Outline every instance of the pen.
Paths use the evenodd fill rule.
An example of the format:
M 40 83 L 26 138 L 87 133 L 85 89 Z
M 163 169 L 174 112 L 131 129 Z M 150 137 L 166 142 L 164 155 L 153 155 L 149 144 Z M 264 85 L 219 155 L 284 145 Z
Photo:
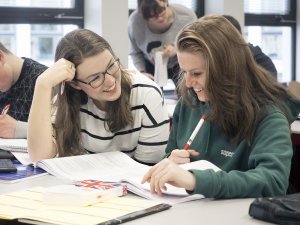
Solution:
M 168 204 L 161 203 L 152 207 L 142 210 L 127 214 L 123 216 L 118 217 L 114 219 L 108 220 L 108 221 L 97 224 L 98 225 L 115 225 L 123 223 L 129 221 L 139 218 L 149 215 L 166 210 L 170 208 L 172 206 Z
M 207 116 L 203 115 L 198 123 L 190 137 L 187 142 L 185 146 L 184 145 L 184 150 L 188 150 L 196 135 L 200 129 L 204 122 L 206 118 L 206 117 Z
M 3 109 L 1 113 L 1 115 L 6 115 L 10 107 L 10 104 L 7 104 Z
M 63 81 L 61 85 L 60 91 L 60 95 L 62 95 L 64 91 L 65 87 L 65 81 Z

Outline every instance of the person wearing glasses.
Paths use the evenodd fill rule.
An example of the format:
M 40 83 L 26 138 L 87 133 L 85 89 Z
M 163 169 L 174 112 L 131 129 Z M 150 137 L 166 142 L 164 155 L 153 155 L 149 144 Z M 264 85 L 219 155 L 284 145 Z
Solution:
M 298 116 L 300 109 L 300 100 L 291 94 L 286 87 L 276 81 L 274 77 L 256 63 L 246 41 L 236 28 L 223 16 L 210 15 L 201 18 L 187 26 L 178 34 L 176 42 L 178 59 L 181 71 L 179 88 L 182 96 L 175 109 L 172 122 L 172 129 L 166 150 L 166 158 L 151 168 L 145 175 L 142 182 L 150 182 L 151 191 L 155 193 L 163 193 L 167 184 L 185 188 L 189 194 L 201 194 L 209 198 L 238 198 L 278 196 L 287 194 L 293 149 L 291 139 L 290 125 Z M 221 171 L 215 172 L 211 169 L 201 170 L 194 169 L 184 170 L 178 165 L 203 159 L 209 161 L 219 167 Z M 204 114 L 206 118 L 187 151 L 185 146 L 199 121 Z
M 30 157 L 34 161 L 60 156 L 67 156 L 81 154 L 114 151 L 121 151 L 129 155 L 139 162 L 150 165 L 156 163 L 162 159 L 169 134 L 169 119 L 162 92 L 158 85 L 153 81 L 135 71 L 131 71 L 124 68 L 106 40 L 97 34 L 87 29 L 77 29 L 65 35 L 60 41 L 56 49 L 55 64 L 43 73 L 37 80 L 34 96 L 29 118 L 28 137 L 28 149 Z
M 176 50 L 174 44 L 177 33 L 187 24 L 197 19 L 197 17 L 194 11 L 182 5 L 176 4 L 169 4 L 167 0 L 138 0 L 137 9 L 130 15 L 128 23 L 128 32 L 131 45 L 130 49 L 130 53 L 133 63 L 137 70 L 153 79 L 155 63 L 154 58 L 157 51 L 163 51 L 163 57 L 168 57 L 168 62 L 167 66 L 168 70 L 168 77 L 172 79 L 176 85 L 177 79 L 177 75 L 179 70 L 176 54 Z

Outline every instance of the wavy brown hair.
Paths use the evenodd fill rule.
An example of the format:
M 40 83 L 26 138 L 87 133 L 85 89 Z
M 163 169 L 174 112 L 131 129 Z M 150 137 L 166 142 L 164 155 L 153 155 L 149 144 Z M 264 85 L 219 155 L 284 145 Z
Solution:
M 64 156 L 82 154 L 85 152 L 82 145 L 81 137 L 80 112 L 81 105 L 86 104 L 88 99 L 86 93 L 80 90 L 76 90 L 66 83 L 65 89 L 62 95 L 60 92 L 61 85 L 57 86 L 54 91 L 54 94 L 57 98 L 55 105 L 57 109 L 54 127 L 56 134 L 56 139 L 59 156 Z M 86 29 L 77 29 L 64 36 L 60 41 L 56 49 L 55 61 L 64 58 L 74 63 L 75 67 L 82 63 L 84 59 L 94 56 L 107 50 L 116 58 L 116 57 L 108 42 L 96 33 Z M 133 123 L 133 119 L 130 106 L 131 80 L 129 73 L 121 67 L 121 85 L 122 93 L 119 99 L 108 104 L 106 114 L 105 129 L 115 132 Z M 99 129 L 104 129 L 100 127 Z
M 290 96 L 286 88 L 277 82 L 268 71 L 257 65 L 248 46 L 243 37 L 233 25 L 226 19 L 222 16 L 216 16 L 212 15 L 203 17 L 183 28 L 177 37 L 176 44 L 179 52 L 202 53 L 206 61 L 207 73 L 205 88 L 205 92 L 209 106 L 209 120 L 213 123 L 217 124 L 230 139 L 234 143 L 238 143 L 245 137 L 250 145 L 257 125 L 267 111 L 269 106 L 273 104 L 277 106 L 287 115 L 287 111 L 280 100 L 281 97 Z M 195 92 L 191 88 L 187 88 L 185 84 L 185 78 L 181 75 L 179 84 L 179 88 L 184 101 L 188 106 L 194 106 L 193 99 L 197 99 Z

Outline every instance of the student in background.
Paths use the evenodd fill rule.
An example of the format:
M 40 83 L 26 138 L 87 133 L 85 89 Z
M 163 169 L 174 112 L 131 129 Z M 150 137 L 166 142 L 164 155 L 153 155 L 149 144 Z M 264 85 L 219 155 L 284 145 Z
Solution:
M 176 50 L 174 45 L 176 36 L 180 29 L 197 18 L 195 12 L 182 5 L 176 4 L 169 5 L 168 0 L 138 0 L 138 9 L 133 12 L 129 17 L 128 28 L 129 37 L 131 45 L 130 51 L 130 55 L 137 70 L 153 79 L 155 63 L 154 60 L 154 56 L 157 51 L 163 51 L 163 56 L 168 58 L 168 77 L 172 79 L 176 85 L 177 80 L 177 76 L 179 69 L 176 54 Z
M 277 79 L 277 71 L 275 66 L 270 57 L 263 53 L 260 47 L 258 46 L 254 46 L 253 44 L 249 43 L 248 44 L 248 45 L 251 51 L 256 62 L 265 69 L 271 72 L 273 76 Z M 241 27 L 238 21 L 233 17 L 229 15 L 222 15 L 231 22 L 238 30 L 242 35 Z
M 6 115 L 0 115 L 0 138 L 27 138 L 27 122 L 32 101 L 35 83 L 38 76 L 47 69 L 47 67 L 29 58 L 20 58 L 12 53 L 0 42 L 0 110 L 2 111 L 5 106 L 9 104 L 10 106 Z
M 176 107 L 172 122 L 172 129 L 166 150 L 167 158 L 163 160 L 150 169 L 145 175 L 142 182 L 150 182 L 152 192 L 162 193 L 166 183 L 185 188 L 191 194 L 202 194 L 207 197 L 220 198 L 234 198 L 284 195 L 287 190 L 292 156 L 293 152 L 290 134 L 290 123 L 295 120 L 300 110 L 300 101 L 291 96 L 287 89 L 280 84 L 254 61 L 247 44 L 242 36 L 227 19 L 222 16 L 206 16 L 184 28 L 179 34 L 177 38 L 178 59 L 181 70 L 179 89 L 181 90 L 182 97 Z M 178 164 L 202 159 L 208 160 L 223 170 L 216 172 L 209 170 L 183 170 Z M 206 119 L 191 145 L 189 151 L 183 149 L 195 127 L 202 115 L 206 115 Z
M 135 72 L 123 68 L 107 41 L 92 31 L 85 29 L 77 29 L 64 36 L 57 46 L 55 58 L 56 63 L 43 73 L 37 80 L 32 106 L 29 117 L 28 140 L 28 148 L 30 156 L 33 161 L 55 157 L 82 154 L 88 152 L 93 153 L 113 151 L 121 151 L 131 156 L 137 161 L 147 164 L 154 164 L 162 159 L 169 134 L 169 119 L 162 92 L 155 82 Z M 54 93 L 56 99 L 54 103 L 55 118 L 51 119 L 52 88 L 55 88 Z

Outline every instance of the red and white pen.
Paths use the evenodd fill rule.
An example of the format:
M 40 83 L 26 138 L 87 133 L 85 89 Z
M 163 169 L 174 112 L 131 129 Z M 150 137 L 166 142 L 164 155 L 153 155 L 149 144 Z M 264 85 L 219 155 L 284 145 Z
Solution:
M 184 150 L 188 150 L 195 137 L 199 131 L 204 122 L 206 118 L 205 114 L 204 116 L 203 114 L 200 120 L 194 130 L 189 139 L 184 147 Z
M 1 113 L 1 115 L 6 115 L 10 107 L 10 104 L 7 104 L 3 109 Z

